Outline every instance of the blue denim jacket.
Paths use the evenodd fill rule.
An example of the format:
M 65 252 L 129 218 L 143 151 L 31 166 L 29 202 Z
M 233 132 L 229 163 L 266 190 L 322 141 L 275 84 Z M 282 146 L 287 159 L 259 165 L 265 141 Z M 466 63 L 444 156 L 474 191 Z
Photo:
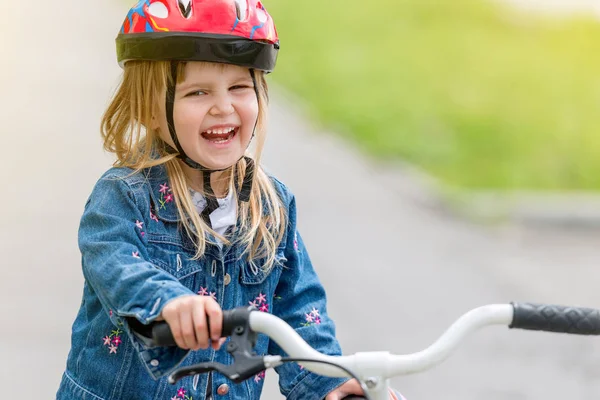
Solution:
M 200 260 L 191 260 L 195 249 L 185 233 L 181 233 L 176 207 L 169 191 L 169 184 L 165 167 L 157 166 L 135 174 L 127 168 L 112 168 L 98 181 L 86 205 L 79 229 L 79 244 L 82 254 L 82 266 L 85 279 L 81 306 L 72 328 L 72 345 L 57 396 L 58 400 L 77 399 L 140 399 L 205 399 L 209 382 L 207 374 L 185 378 L 176 385 L 168 384 L 165 376 L 176 367 L 207 361 L 229 364 L 233 361 L 223 346 L 219 351 L 211 350 L 187 351 L 172 347 L 148 347 L 132 333 L 125 317 L 134 317 L 144 324 L 155 321 L 166 303 L 177 297 L 192 294 L 213 296 L 224 310 L 254 304 L 263 311 L 273 313 L 286 321 L 314 348 L 326 354 L 339 355 L 341 351 L 335 336 L 334 323 L 327 317 L 325 292 L 318 279 L 296 227 L 295 198 L 280 181 L 272 179 L 286 207 L 289 221 L 285 236 L 277 250 L 275 267 L 268 273 L 248 262 L 236 242 L 229 246 L 208 245 L 205 255 Z M 278 367 L 280 391 L 289 399 L 320 399 L 342 383 L 344 379 L 322 377 L 304 370 L 294 362 Z M 258 399 L 262 390 L 264 374 L 237 385 L 218 374 L 214 374 L 212 391 L 215 399 Z M 283 354 L 282 349 L 261 334 L 255 349 L 258 354 Z M 230 389 L 226 395 L 217 395 L 217 388 L 226 383 Z

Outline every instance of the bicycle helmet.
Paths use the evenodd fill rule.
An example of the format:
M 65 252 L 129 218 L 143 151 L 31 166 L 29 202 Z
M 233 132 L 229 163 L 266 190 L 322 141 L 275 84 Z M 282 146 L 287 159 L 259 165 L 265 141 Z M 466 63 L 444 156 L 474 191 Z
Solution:
M 205 167 L 188 157 L 180 144 L 175 131 L 173 116 L 175 85 L 177 81 L 177 66 L 179 62 L 194 61 L 225 63 L 249 68 L 257 98 L 260 102 L 254 70 L 260 70 L 268 73 L 274 70 L 279 49 L 279 42 L 275 26 L 271 17 L 260 1 L 256 0 L 140 0 L 127 14 L 116 40 L 118 62 L 122 68 L 128 60 L 171 61 L 171 71 L 172 79 L 167 88 L 166 95 L 166 114 L 170 135 L 177 149 L 168 149 L 191 167 L 203 171 L 204 188 L 207 204 L 202 214 L 203 219 L 210 226 L 209 214 L 217 208 L 218 204 L 210 183 L 210 174 L 216 171 Z M 237 198 L 241 201 L 249 201 L 254 173 L 254 163 L 250 157 L 241 157 L 246 159 L 246 172 Z
M 162 60 L 222 62 L 270 72 L 274 69 L 279 48 L 278 36 L 272 19 L 260 1 L 256 0 L 141 0 L 128 12 L 116 41 L 118 62 L 122 67 L 128 60 Z

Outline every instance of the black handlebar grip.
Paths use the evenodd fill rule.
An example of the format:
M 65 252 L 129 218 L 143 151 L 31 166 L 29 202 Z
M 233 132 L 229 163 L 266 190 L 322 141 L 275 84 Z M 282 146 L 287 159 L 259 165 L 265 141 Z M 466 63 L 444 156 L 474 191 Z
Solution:
M 166 322 L 156 322 L 152 327 L 152 331 L 151 331 L 153 343 L 158 346 L 176 346 L 176 343 L 169 326 Z
M 221 337 L 226 337 L 231 336 L 236 326 L 247 326 L 250 313 L 253 309 L 252 307 L 240 307 L 232 310 L 227 310 L 223 311 L 222 333 Z M 169 326 L 165 321 L 161 322 L 157 322 L 153 324 L 151 334 L 153 343 L 158 346 L 177 346 Z M 208 330 L 210 330 L 210 326 L 207 319 Z
M 513 321 L 509 327 L 519 329 L 543 331 L 584 335 L 600 335 L 600 310 L 588 308 L 573 307 L 554 305 L 526 303 L 511 303 L 513 307 L 514 311 Z
M 224 311 L 223 313 L 222 336 L 225 337 L 231 336 L 233 332 L 236 327 L 249 327 L 249 317 L 251 312 L 256 309 L 253 307 L 238 307 L 231 310 Z

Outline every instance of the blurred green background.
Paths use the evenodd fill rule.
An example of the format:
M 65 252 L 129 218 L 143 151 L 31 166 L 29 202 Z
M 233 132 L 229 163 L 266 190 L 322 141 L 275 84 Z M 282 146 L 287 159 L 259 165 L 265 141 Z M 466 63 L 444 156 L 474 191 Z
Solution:
M 318 120 L 355 140 L 359 146 L 379 158 L 407 160 L 431 173 L 447 185 L 472 189 L 600 190 L 600 136 L 597 129 L 600 122 L 600 23 L 591 16 L 557 18 L 522 12 L 504 4 L 481 0 L 373 0 L 362 2 L 305 0 L 300 2 L 268 1 L 267 7 L 276 22 L 282 46 L 273 79 L 305 100 Z

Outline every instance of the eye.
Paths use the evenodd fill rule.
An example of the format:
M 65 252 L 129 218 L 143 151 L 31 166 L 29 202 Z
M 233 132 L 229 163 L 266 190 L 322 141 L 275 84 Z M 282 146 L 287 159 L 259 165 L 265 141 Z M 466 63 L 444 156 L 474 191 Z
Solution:
M 245 85 L 237 85 L 233 86 L 229 89 L 233 90 L 248 89 L 252 88 L 251 86 Z
M 187 96 L 184 97 L 198 97 L 206 94 L 206 92 L 199 90 L 197 91 L 193 91 L 185 95 Z

